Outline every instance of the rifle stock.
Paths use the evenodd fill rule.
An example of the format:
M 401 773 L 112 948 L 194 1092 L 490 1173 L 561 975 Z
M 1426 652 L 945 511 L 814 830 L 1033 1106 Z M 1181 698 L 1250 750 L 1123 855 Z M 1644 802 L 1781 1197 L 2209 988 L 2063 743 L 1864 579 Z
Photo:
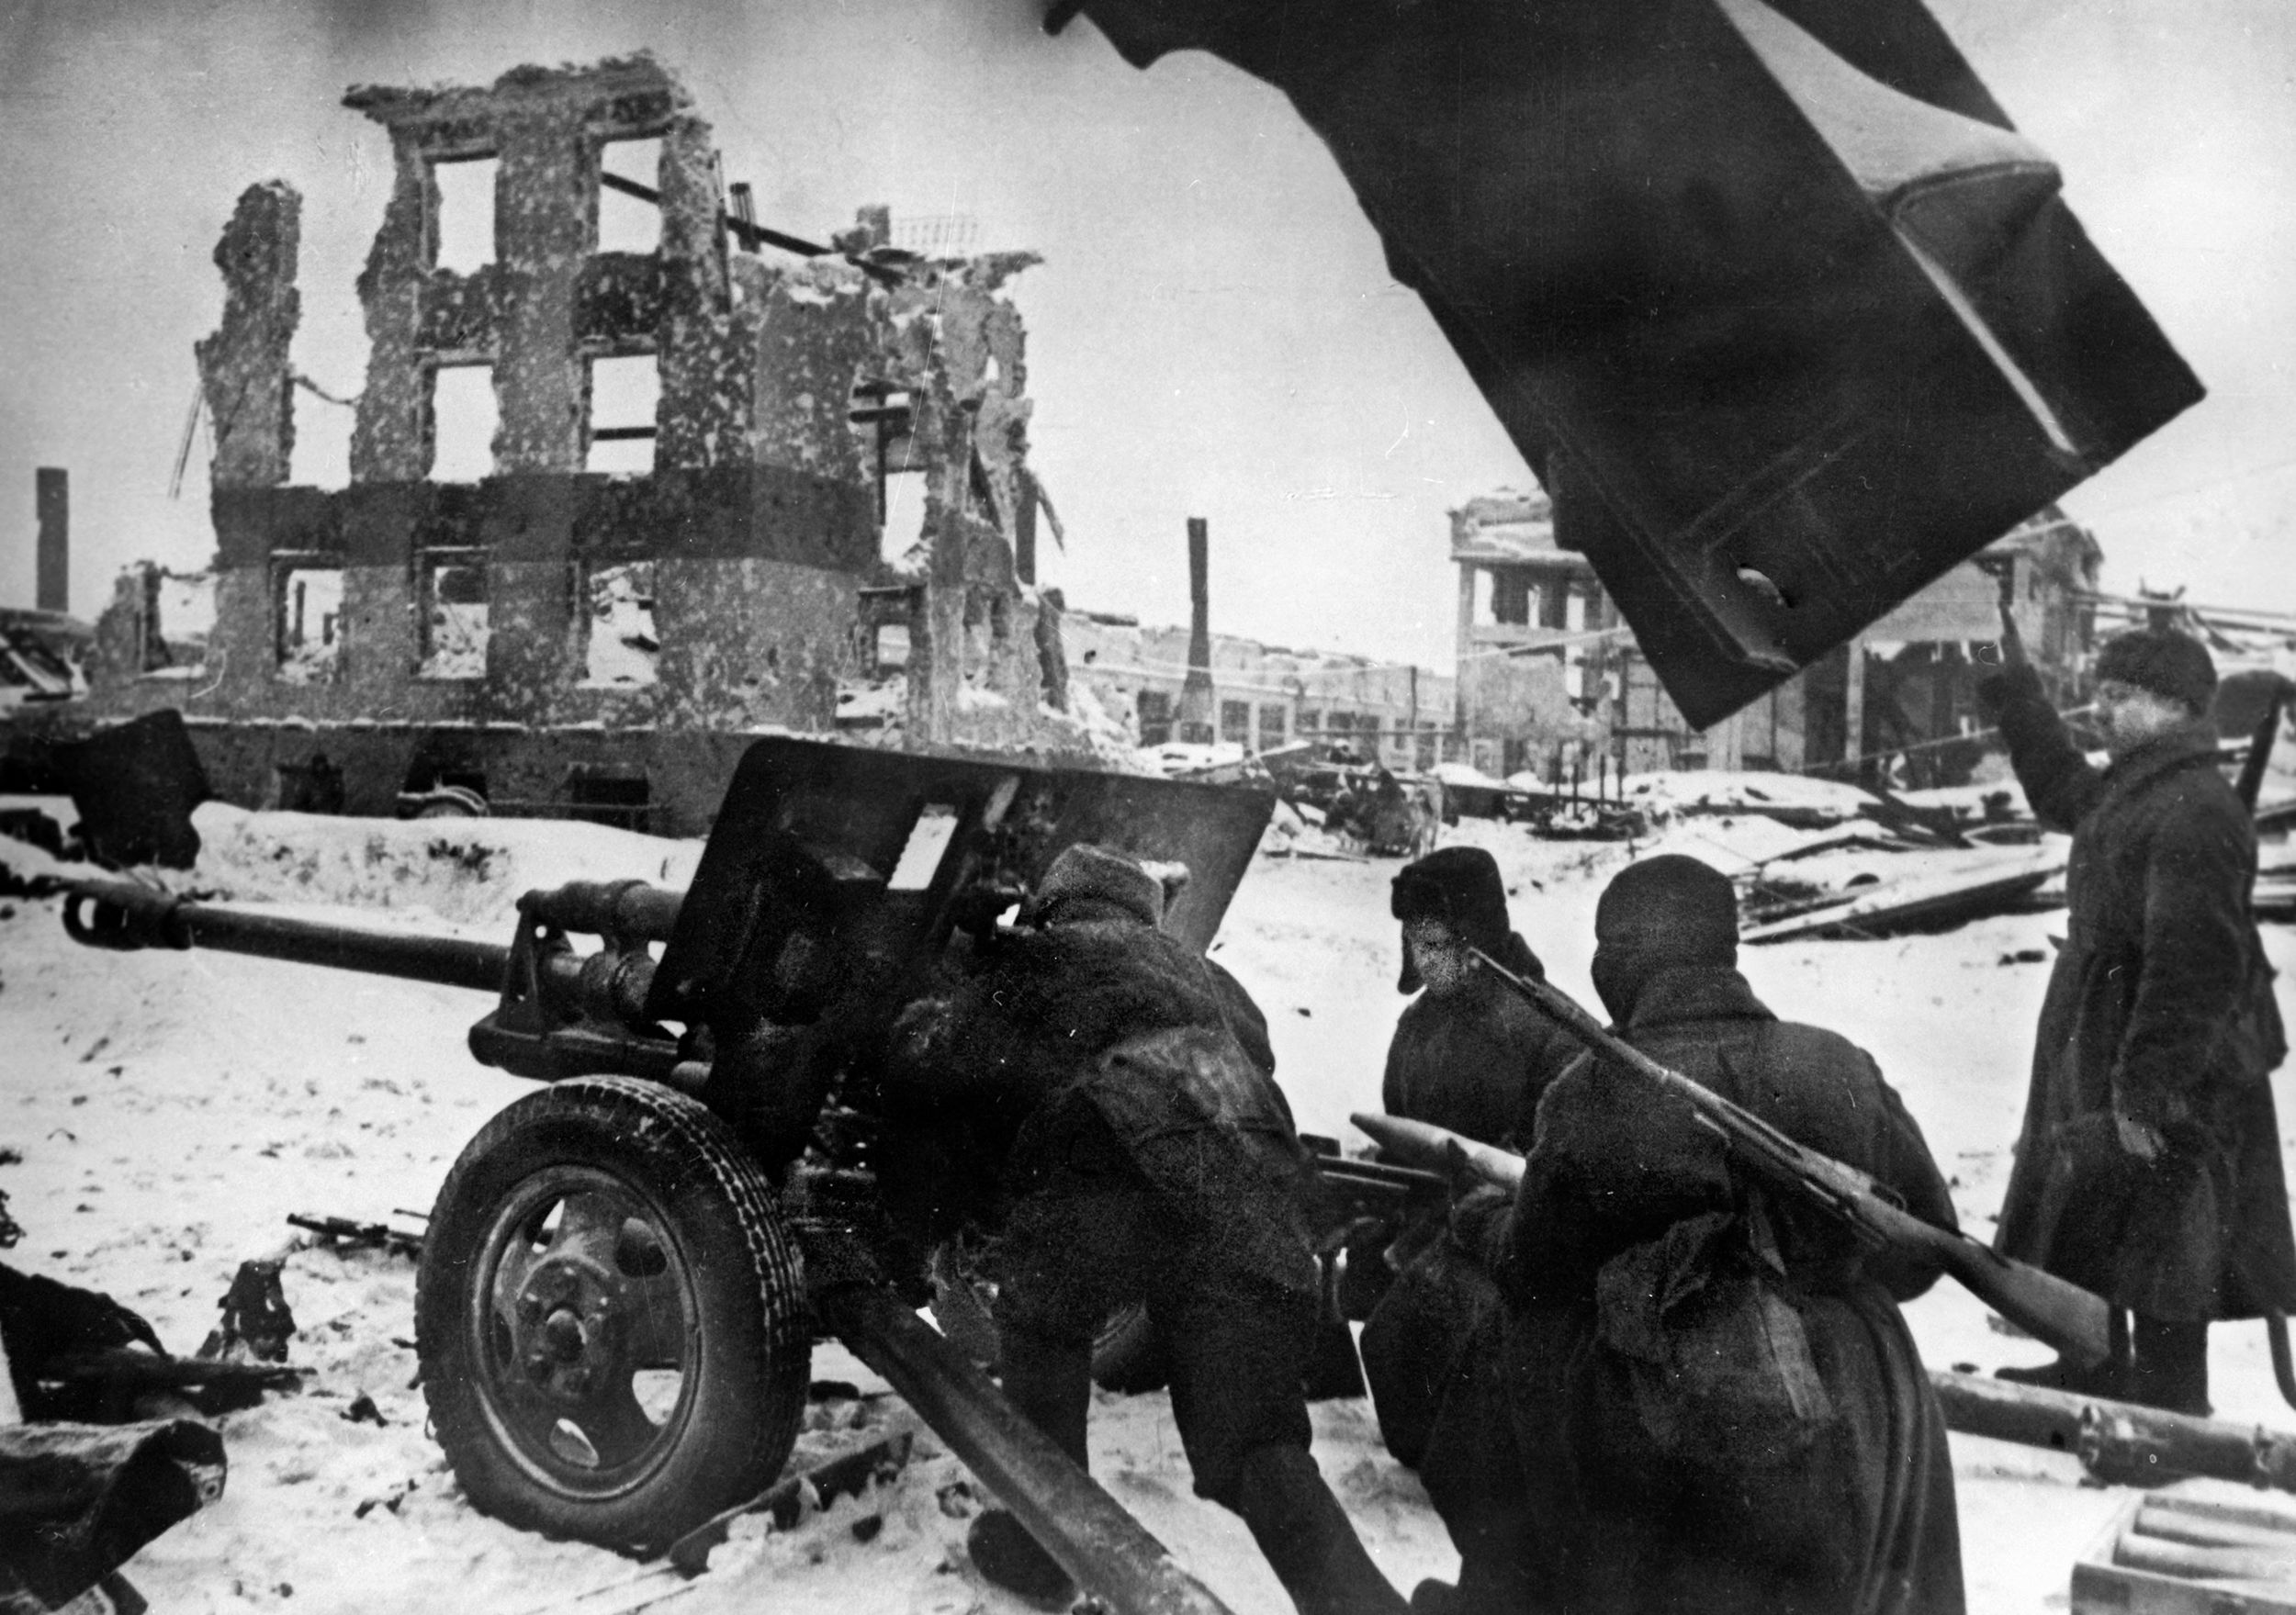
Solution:
M 1961 1284 L 2007 1320 L 2085 1366 L 2103 1361 L 2110 1354 L 2110 1309 L 2104 1299 L 2027 1263 L 2006 1258 L 1966 1235 L 1925 1222 L 1883 1196 L 1864 1173 L 1795 1142 L 1760 1117 L 1635 1049 L 1597 1022 L 1578 1003 L 1543 981 L 1523 979 L 1480 949 L 1471 949 L 1474 960 L 1551 1017 L 1598 1057 L 1659 1085 L 1688 1105 L 1698 1120 L 1721 1136 L 1733 1159 L 1774 1187 L 1795 1194 L 1852 1228 L 1867 1241 L 1919 1256 Z M 1453 1135 L 1424 1124 L 1358 1115 L 1353 1122 L 1408 1164 L 1443 1171 Z M 1478 1161 L 1506 1153 L 1459 1138 L 1455 1141 Z M 1520 1157 L 1514 1159 L 1514 1182 L 1521 1181 Z

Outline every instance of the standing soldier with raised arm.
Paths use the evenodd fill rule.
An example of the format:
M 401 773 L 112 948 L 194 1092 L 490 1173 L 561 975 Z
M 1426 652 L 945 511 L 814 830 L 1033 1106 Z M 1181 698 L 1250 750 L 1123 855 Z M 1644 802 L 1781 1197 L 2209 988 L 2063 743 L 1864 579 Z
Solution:
M 2020 656 L 1979 685 L 1978 696 L 1998 722 L 2033 812 L 2045 825 L 2072 832 L 2067 934 L 2051 978 L 2035 1042 L 2028 1105 L 1995 1246 L 2097 1293 L 2135 1315 L 2129 1352 L 2086 1372 L 2065 1361 L 2000 1377 L 2208 1414 L 2208 1322 L 2296 1309 L 2296 1257 L 2268 1074 L 2286 1053 L 2268 968 L 2248 907 L 2257 858 L 2249 813 L 2220 771 L 2210 707 L 2217 675 L 2206 647 L 2182 634 L 2151 628 L 2110 641 L 2097 662 L 2096 713 L 2110 761 L 2101 772 L 2086 761 Z

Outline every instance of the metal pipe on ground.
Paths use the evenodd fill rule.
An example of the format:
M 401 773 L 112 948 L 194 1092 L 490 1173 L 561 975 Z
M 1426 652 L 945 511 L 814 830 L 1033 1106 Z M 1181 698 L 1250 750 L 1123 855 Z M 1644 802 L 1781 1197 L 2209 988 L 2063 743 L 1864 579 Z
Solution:
M 1119 1615 L 1228 1615 L 1225 1605 L 1173 1561 L 1165 1547 L 1002 1396 L 981 1370 L 894 1295 L 873 1285 L 851 1283 L 817 1291 L 816 1305 L 841 1341 L 892 1386 L 1085 1590 Z
M 2068 1452 L 2101 1479 L 2117 1484 L 2155 1484 L 2182 1475 L 2208 1476 L 2296 1493 L 2296 1435 L 1949 1371 L 1930 1372 L 1949 1430 Z

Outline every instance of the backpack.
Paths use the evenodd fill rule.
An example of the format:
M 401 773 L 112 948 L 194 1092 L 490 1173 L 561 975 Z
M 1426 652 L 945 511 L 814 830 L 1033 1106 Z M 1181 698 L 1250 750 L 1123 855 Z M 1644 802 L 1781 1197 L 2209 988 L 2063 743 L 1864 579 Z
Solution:
M 1661 1454 L 1694 1467 L 1717 1471 L 1783 1465 L 1795 1460 L 1836 1419 L 1836 1409 L 1812 1359 L 1806 1329 L 1759 1190 L 1750 1190 L 1742 1208 L 1683 1218 L 1658 1238 L 1629 1248 L 1604 1263 L 1596 1282 L 1597 1339 L 1625 1374 L 1641 1428 Z

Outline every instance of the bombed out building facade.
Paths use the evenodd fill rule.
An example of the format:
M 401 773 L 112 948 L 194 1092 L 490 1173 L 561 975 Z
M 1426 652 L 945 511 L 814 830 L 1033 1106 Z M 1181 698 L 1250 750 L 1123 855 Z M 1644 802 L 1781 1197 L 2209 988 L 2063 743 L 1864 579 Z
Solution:
M 370 347 L 343 488 L 290 486 L 301 198 L 282 182 L 250 186 L 216 247 L 226 309 L 197 351 L 212 437 L 213 571 L 204 579 L 131 570 L 100 622 L 84 723 L 179 708 L 219 798 L 246 804 L 376 814 L 477 797 L 494 812 L 582 814 L 678 835 L 703 829 L 737 756 L 757 732 L 833 732 L 857 681 L 892 683 L 893 712 L 866 735 L 923 747 L 985 745 L 1082 757 L 1084 733 L 1057 711 L 1059 644 L 1030 585 L 1040 494 L 1028 467 L 1025 336 L 1005 283 L 1036 260 L 1025 252 L 929 260 L 892 249 L 884 210 L 870 209 L 827 250 L 758 229 L 737 186 L 730 214 L 711 129 L 670 72 L 640 57 L 582 69 L 512 71 L 489 88 L 354 89 L 345 103 L 388 129 L 395 161 L 389 200 L 357 286 Z M 492 261 L 461 269 L 440 266 L 442 182 L 464 179 L 491 171 Z M 442 468 L 441 414 L 477 389 L 494 423 L 482 473 L 456 480 Z M 598 250 L 602 193 L 658 210 L 658 244 L 647 252 Z M 885 515 L 921 510 L 913 542 L 886 542 Z
M 1917 786 L 1958 782 L 1985 751 L 1974 688 L 1981 670 L 1968 646 L 1998 637 L 2001 607 L 2009 607 L 2054 699 L 2069 706 L 2084 688 L 2095 642 L 2095 595 L 2101 553 L 2093 536 L 2050 506 L 1940 577 L 1795 676 L 1704 731 L 1693 729 L 1666 691 L 1583 555 L 1558 544 L 1549 499 L 1537 490 L 1475 499 L 1451 513 L 1451 555 L 1458 573 L 1458 732 L 1469 760 L 1491 775 L 1531 774 L 1547 782 L 1683 768 L 1807 771 Z

